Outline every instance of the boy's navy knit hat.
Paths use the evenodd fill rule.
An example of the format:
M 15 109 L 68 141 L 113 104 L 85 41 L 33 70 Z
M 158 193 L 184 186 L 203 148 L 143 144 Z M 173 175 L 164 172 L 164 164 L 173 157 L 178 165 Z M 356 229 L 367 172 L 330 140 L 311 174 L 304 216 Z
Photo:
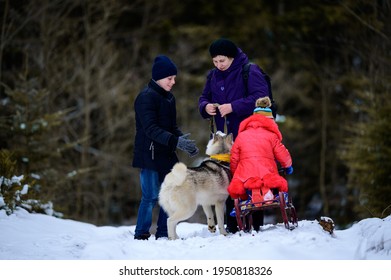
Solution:
M 167 77 L 177 75 L 177 68 L 176 66 L 167 56 L 163 55 L 158 55 L 154 60 L 154 62 L 152 68 L 152 79 L 156 81 Z
M 231 41 L 227 39 L 221 38 L 217 40 L 216 40 L 210 45 L 209 50 L 211 57 L 213 58 L 219 55 L 227 56 L 228 57 L 235 58 L 238 52 L 238 49 L 236 45 Z

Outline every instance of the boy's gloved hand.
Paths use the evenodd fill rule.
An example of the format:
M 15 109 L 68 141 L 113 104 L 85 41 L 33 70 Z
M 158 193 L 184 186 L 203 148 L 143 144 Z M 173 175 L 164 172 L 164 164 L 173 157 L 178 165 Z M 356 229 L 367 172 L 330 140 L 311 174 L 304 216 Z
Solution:
M 190 153 L 188 153 L 191 158 L 196 156 L 199 152 L 199 150 L 196 146 L 195 149 L 196 150 L 194 150 Z
M 188 139 L 188 138 L 190 135 L 190 133 L 183 135 L 178 138 L 177 148 L 188 153 L 189 156 L 192 157 L 196 156 L 198 154 L 199 150 L 195 144 L 195 140 Z
M 285 167 L 285 172 L 288 176 L 289 175 L 293 173 L 293 167 L 291 166 L 286 168 Z

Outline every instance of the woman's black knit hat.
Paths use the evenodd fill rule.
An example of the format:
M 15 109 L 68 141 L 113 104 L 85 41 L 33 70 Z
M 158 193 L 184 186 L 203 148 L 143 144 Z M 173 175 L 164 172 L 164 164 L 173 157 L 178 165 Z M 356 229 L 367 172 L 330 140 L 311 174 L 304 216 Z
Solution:
M 219 55 L 227 56 L 228 57 L 235 58 L 238 52 L 238 49 L 236 45 L 231 41 L 227 39 L 221 38 L 217 40 L 216 40 L 210 45 L 209 50 L 211 57 L 213 58 Z

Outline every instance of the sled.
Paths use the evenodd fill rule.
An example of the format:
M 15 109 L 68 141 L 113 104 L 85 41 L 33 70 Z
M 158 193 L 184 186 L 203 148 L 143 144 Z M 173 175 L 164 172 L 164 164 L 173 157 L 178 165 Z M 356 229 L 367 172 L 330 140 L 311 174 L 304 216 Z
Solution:
M 235 199 L 234 203 L 236 218 L 239 230 L 246 232 L 251 232 L 253 224 L 252 214 L 257 211 L 262 211 L 268 209 L 280 209 L 282 219 L 286 229 L 292 230 L 298 226 L 298 220 L 295 208 L 292 202 L 292 199 L 287 192 L 279 192 L 276 194 L 274 194 L 274 198 L 270 200 L 264 200 L 260 193 L 260 189 L 253 189 L 251 195 L 249 195 L 250 199 L 245 201 L 241 201 L 240 199 Z

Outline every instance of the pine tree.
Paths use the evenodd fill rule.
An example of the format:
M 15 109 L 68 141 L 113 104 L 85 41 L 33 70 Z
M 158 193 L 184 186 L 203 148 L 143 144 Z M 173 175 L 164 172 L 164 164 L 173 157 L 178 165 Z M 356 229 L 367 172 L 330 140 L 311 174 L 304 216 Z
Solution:
M 382 218 L 391 214 L 391 164 L 390 160 L 391 156 L 391 133 L 390 126 L 391 118 L 390 114 L 391 110 L 391 101 L 385 92 L 360 91 L 357 94 L 352 105 L 354 114 L 356 118 L 355 123 L 347 128 L 350 132 L 350 136 L 346 140 L 346 144 L 341 155 L 349 168 L 349 187 L 357 190 L 355 197 L 357 201 L 355 209 L 358 213 L 360 218 L 371 216 L 380 217 Z
M 45 89 L 36 89 L 35 79 L 27 80 L 19 79 L 17 89 L 6 88 L 6 99 L 7 104 L 0 120 L 0 126 L 3 133 L 2 138 L 5 148 L 2 153 L 1 162 L 2 166 L 0 175 L 4 178 L 10 179 L 14 176 L 22 176 L 24 183 L 30 185 L 30 191 L 35 191 L 34 199 L 45 201 L 53 197 L 57 183 L 61 180 L 62 175 L 59 171 L 54 169 L 52 164 L 55 160 L 60 161 L 60 151 L 65 146 L 60 144 L 59 135 L 56 131 L 60 128 L 63 122 L 63 118 L 67 111 L 58 111 L 51 113 L 46 112 L 42 105 L 44 103 L 48 93 Z M 19 187 L 14 191 L 22 191 Z M 17 187 L 12 184 L 12 188 Z M 31 198 L 26 195 L 26 199 Z

